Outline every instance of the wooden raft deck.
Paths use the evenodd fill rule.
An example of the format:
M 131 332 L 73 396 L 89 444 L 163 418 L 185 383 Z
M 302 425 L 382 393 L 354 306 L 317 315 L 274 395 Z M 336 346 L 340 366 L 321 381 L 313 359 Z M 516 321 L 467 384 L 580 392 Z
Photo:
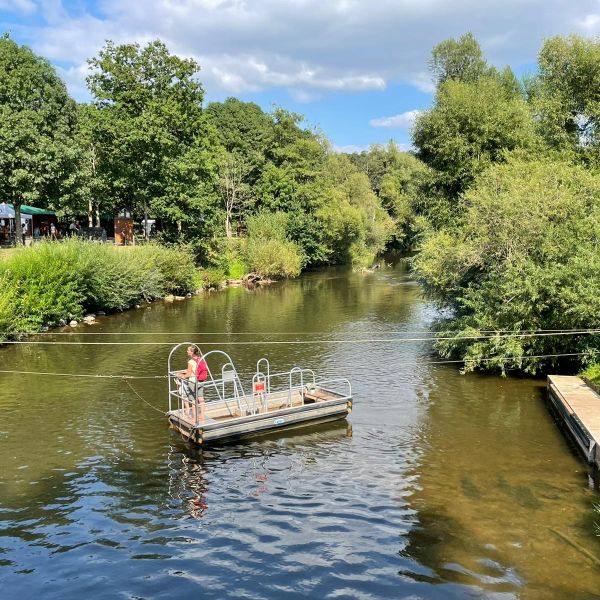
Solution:
M 352 410 L 352 398 L 323 389 L 318 388 L 313 392 L 294 391 L 290 401 L 287 391 L 277 391 L 269 394 L 267 405 L 257 404 L 249 407 L 250 411 L 236 409 L 232 410 L 231 404 L 236 404 L 235 400 L 216 402 L 207 402 L 206 407 L 206 418 L 204 422 L 195 423 L 187 412 L 181 409 L 171 410 L 168 414 L 171 427 L 188 440 L 198 444 L 238 438 L 283 427 L 293 427 L 302 425 L 310 421 L 326 422 L 346 417 Z
M 588 462 L 594 464 L 600 468 L 600 396 L 579 377 L 550 375 L 547 380 L 548 396 L 564 425 Z

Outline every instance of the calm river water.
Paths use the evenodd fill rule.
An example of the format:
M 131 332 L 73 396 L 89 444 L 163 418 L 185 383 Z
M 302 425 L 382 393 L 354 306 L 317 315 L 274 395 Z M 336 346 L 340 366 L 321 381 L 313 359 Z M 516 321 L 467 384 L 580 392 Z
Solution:
M 586 468 L 555 425 L 545 405 L 543 380 L 460 374 L 454 366 L 436 364 L 429 342 L 382 341 L 425 330 L 435 315 L 401 264 L 366 275 L 331 269 L 252 291 L 234 288 L 171 304 L 158 303 L 78 329 L 95 334 L 44 338 L 74 342 L 162 342 L 158 345 L 22 345 L 0 349 L 1 368 L 42 372 L 163 375 L 170 346 L 182 340 L 200 341 L 205 349 L 226 341 L 240 372 L 250 373 L 259 356 L 268 355 L 273 369 L 284 370 L 298 363 L 320 373 L 351 378 L 356 403 L 351 419 L 201 451 L 190 448 L 167 428 L 165 417 L 146 405 L 123 381 L 0 374 L 0 591 L 2 598 L 397 598 L 600 599 L 600 539 L 594 535 L 594 506 L 600 499 Z M 137 380 L 133 388 L 148 404 L 166 409 L 166 383 L 162 380 Z M 302 341 L 306 344 L 267 344 L 273 341 Z M 145 335 L 94 335 L 113 332 Z

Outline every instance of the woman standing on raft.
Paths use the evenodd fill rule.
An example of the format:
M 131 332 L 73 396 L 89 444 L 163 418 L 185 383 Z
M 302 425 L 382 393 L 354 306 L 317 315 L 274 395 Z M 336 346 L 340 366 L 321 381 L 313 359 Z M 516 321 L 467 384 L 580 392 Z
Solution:
M 204 424 L 205 418 L 205 402 L 203 392 L 204 382 L 207 378 L 208 374 L 208 368 L 206 362 L 203 358 L 198 347 L 190 345 L 187 349 L 187 354 L 189 358 L 186 370 L 179 371 L 175 376 L 182 381 L 182 391 L 187 396 L 190 406 L 190 415 L 193 421 L 196 422 L 197 414 L 197 405 L 200 404 L 200 417 L 199 422 Z

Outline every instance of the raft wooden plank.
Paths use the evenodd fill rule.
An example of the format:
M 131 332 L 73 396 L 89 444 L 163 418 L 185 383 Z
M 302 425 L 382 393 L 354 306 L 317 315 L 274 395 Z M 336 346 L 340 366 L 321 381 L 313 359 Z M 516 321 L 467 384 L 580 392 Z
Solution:
M 597 450 L 600 439 L 600 396 L 579 377 L 550 375 L 548 379 L 549 397 L 557 407 L 560 416 L 589 462 L 595 462 L 600 467 L 600 454 Z
M 210 422 L 195 427 L 181 411 L 170 411 L 169 416 L 171 427 L 190 440 L 200 444 L 207 442 L 237 438 L 259 432 L 274 430 L 297 425 L 307 422 L 313 422 L 343 418 L 350 412 L 352 401 L 346 398 L 343 397 L 312 404 L 302 404 L 301 399 L 291 407 L 287 406 L 282 409 L 235 418 Z
M 202 437 L 205 442 L 252 434 L 256 432 L 268 430 L 275 430 L 279 428 L 297 424 L 301 422 L 318 420 L 336 415 L 342 418 L 346 415 L 348 411 L 346 405 L 334 404 L 336 405 L 324 406 L 308 411 L 296 412 L 290 413 L 280 417 L 276 415 L 266 414 L 262 415 L 262 418 L 247 422 L 233 423 L 227 426 L 202 431 Z M 276 425 L 275 421 L 282 421 Z

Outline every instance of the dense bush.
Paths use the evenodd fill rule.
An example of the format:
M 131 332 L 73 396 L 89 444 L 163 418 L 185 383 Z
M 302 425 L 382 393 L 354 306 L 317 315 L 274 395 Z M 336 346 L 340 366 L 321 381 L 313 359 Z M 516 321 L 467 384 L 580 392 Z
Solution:
M 585 168 L 547 159 L 534 161 L 513 156 L 506 164 L 494 166 L 481 176 L 462 200 L 462 218 L 454 228 L 437 232 L 426 241 L 414 262 L 417 274 L 429 295 L 450 311 L 452 319 L 442 326 L 455 332 L 456 338 L 439 343 L 443 356 L 458 355 L 466 359 L 468 369 L 477 366 L 515 367 L 535 373 L 548 360 L 534 357 L 543 354 L 574 353 L 592 353 L 598 341 L 592 336 L 503 337 L 497 334 L 490 339 L 472 340 L 459 339 L 489 330 L 513 332 L 541 329 L 597 328 L 600 324 L 600 255 L 597 248 L 600 235 L 600 177 Z
M 35 332 L 44 325 L 57 323 L 62 319 L 79 318 L 87 310 L 118 310 L 127 308 L 140 301 L 158 298 L 172 292 L 181 293 L 193 290 L 199 285 L 198 275 L 190 255 L 183 250 L 152 245 L 123 248 L 94 244 L 73 239 L 60 243 L 44 243 L 20 250 L 0 264 L 0 336 L 25 332 Z
M 294 243 L 289 241 L 274 239 L 249 239 L 246 254 L 248 263 L 252 271 L 263 277 L 273 278 L 288 277 L 295 277 L 299 275 L 302 267 L 303 258 L 299 247 Z
M 299 275 L 305 260 L 301 247 L 287 238 L 287 230 L 289 215 L 282 212 L 272 212 L 262 211 L 247 219 L 248 237 L 245 253 L 246 262 L 251 271 L 268 278 L 294 277 Z

